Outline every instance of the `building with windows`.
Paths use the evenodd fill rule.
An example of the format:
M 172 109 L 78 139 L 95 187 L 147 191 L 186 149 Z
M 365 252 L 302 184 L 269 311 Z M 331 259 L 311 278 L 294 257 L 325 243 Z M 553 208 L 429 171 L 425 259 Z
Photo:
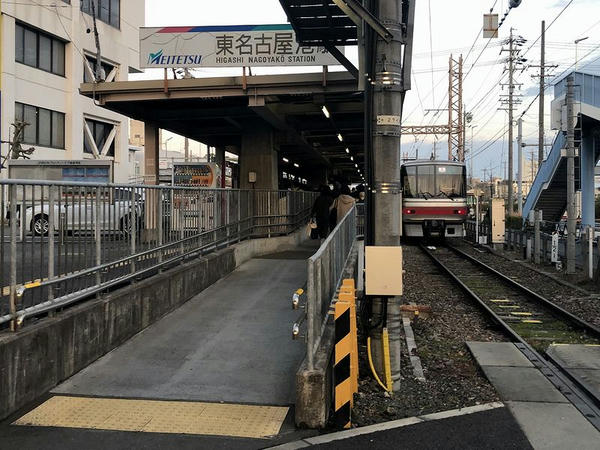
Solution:
M 114 177 L 116 182 L 127 182 L 135 169 L 129 154 L 127 118 L 96 105 L 93 100 L 79 94 L 80 83 L 95 81 L 97 49 L 93 30 L 92 1 L 94 2 L 101 54 L 100 76 L 105 82 L 127 80 L 129 73 L 139 71 L 139 27 L 144 25 L 145 0 L 20 0 L 19 2 L 0 0 L 0 93 L 1 97 L 0 124 L 1 140 L 12 141 L 14 130 L 12 124 L 17 120 L 26 122 L 23 140 L 24 147 L 36 147 L 30 158 L 44 160 L 70 160 L 93 159 L 114 161 Z M 5 142 L 0 146 L 3 160 L 9 150 L 9 145 Z M 8 176 L 4 167 L 0 173 L 2 179 Z

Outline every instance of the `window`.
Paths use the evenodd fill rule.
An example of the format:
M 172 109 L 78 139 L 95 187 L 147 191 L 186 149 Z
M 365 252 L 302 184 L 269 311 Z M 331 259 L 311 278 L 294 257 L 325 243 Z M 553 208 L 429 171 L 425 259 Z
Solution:
M 94 2 L 95 11 L 97 19 L 110 25 L 116 28 L 120 28 L 120 0 L 82 0 L 81 7 L 81 11 L 91 15 L 93 14 L 91 2 Z
M 112 65 L 106 62 L 102 61 L 101 66 L 104 73 L 104 77 L 106 77 L 111 73 L 115 66 Z M 94 82 L 94 80 L 85 64 L 84 60 L 84 75 L 83 79 L 84 83 L 90 83 Z M 87 60 L 92 71 L 96 71 L 96 58 L 91 56 L 84 56 Z
M 104 122 L 88 119 L 86 119 L 86 123 L 91 133 L 97 148 L 98 153 L 102 152 L 104 146 L 115 125 Z M 115 144 L 113 139 L 106 153 L 100 156 L 114 156 Z M 94 154 L 93 150 L 84 135 L 84 152 L 90 154 Z
M 401 169 L 401 175 L 403 190 L 403 196 L 406 198 L 423 198 L 427 199 L 436 198 L 452 198 L 465 196 L 465 188 L 466 170 L 464 166 L 459 166 L 439 164 L 425 164 L 416 166 L 403 166 Z
M 19 121 L 23 121 L 28 124 L 25 128 L 23 142 L 26 144 L 63 149 L 65 148 L 65 116 L 63 113 L 21 103 L 15 103 L 15 119 Z
M 33 67 L 62 76 L 65 76 L 65 42 L 50 35 L 17 23 L 15 34 L 15 60 L 26 65 Z

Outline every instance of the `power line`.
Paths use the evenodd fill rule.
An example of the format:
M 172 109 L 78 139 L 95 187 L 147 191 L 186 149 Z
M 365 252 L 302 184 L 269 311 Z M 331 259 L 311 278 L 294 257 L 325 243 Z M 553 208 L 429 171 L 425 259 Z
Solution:
M 431 4 L 431 0 L 428 0 L 428 6 L 429 26 L 429 30 L 430 52 L 431 75 L 432 96 L 433 95 L 432 99 L 432 103 L 435 104 L 434 80 L 433 73 L 433 58 L 432 35 L 432 23 Z
M 572 68 L 577 64 L 577 60 L 576 62 L 572 64 L 564 70 L 550 82 L 547 85 L 544 90 L 546 90 L 553 85 L 552 84 L 558 80 Z M 529 109 L 536 101 L 539 97 L 539 92 L 527 107 L 521 114 L 521 117 L 525 115 Z M 584 59 L 597 50 L 600 49 L 600 44 L 593 49 L 581 58 L 578 60 L 582 60 Z M 582 67 L 586 67 L 590 63 L 597 61 L 600 57 L 600 56 L 592 60 Z
M 558 19 L 564 12 L 573 2 L 575 0 L 570 0 L 552 21 L 546 28 L 546 33 L 549 29 Z M 541 39 L 542 35 L 541 33 L 536 40 L 523 52 L 523 56 L 525 56 L 537 42 Z

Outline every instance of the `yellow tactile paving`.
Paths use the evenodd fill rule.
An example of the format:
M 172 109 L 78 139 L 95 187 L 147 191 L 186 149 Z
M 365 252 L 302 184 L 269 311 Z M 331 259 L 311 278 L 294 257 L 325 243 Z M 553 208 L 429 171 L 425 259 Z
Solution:
M 264 438 L 278 433 L 288 411 L 288 407 L 281 407 L 193 402 L 72 397 L 64 396 L 55 396 L 13 423 L 15 425 L 79 428 L 124 431 L 229 436 L 252 438 Z

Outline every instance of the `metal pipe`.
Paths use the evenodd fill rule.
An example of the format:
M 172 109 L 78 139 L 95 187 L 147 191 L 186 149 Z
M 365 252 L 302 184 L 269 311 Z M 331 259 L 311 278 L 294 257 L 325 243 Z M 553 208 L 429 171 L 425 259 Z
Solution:
M 16 331 L 17 325 L 15 320 L 16 316 L 16 305 L 17 295 L 16 291 L 17 279 L 17 208 L 16 210 L 17 197 L 16 193 L 17 189 L 16 185 L 9 185 L 10 211 L 10 282 L 10 291 L 9 295 L 11 323 L 10 327 L 12 331 Z M 23 215 L 25 211 L 21 211 L 21 215 Z
M 56 223 L 55 206 L 56 208 L 55 199 L 55 192 L 56 188 L 53 186 L 49 186 L 49 199 L 48 204 L 49 208 L 48 241 L 48 280 L 54 279 L 55 273 L 55 235 Z M 53 300 L 53 287 L 48 287 L 48 300 Z
M 567 120 L 567 214 L 567 274 L 574 274 L 576 269 L 576 229 L 577 223 L 575 199 L 575 153 L 574 130 L 574 79 L 572 74 L 567 77 L 567 94 L 566 92 Z

